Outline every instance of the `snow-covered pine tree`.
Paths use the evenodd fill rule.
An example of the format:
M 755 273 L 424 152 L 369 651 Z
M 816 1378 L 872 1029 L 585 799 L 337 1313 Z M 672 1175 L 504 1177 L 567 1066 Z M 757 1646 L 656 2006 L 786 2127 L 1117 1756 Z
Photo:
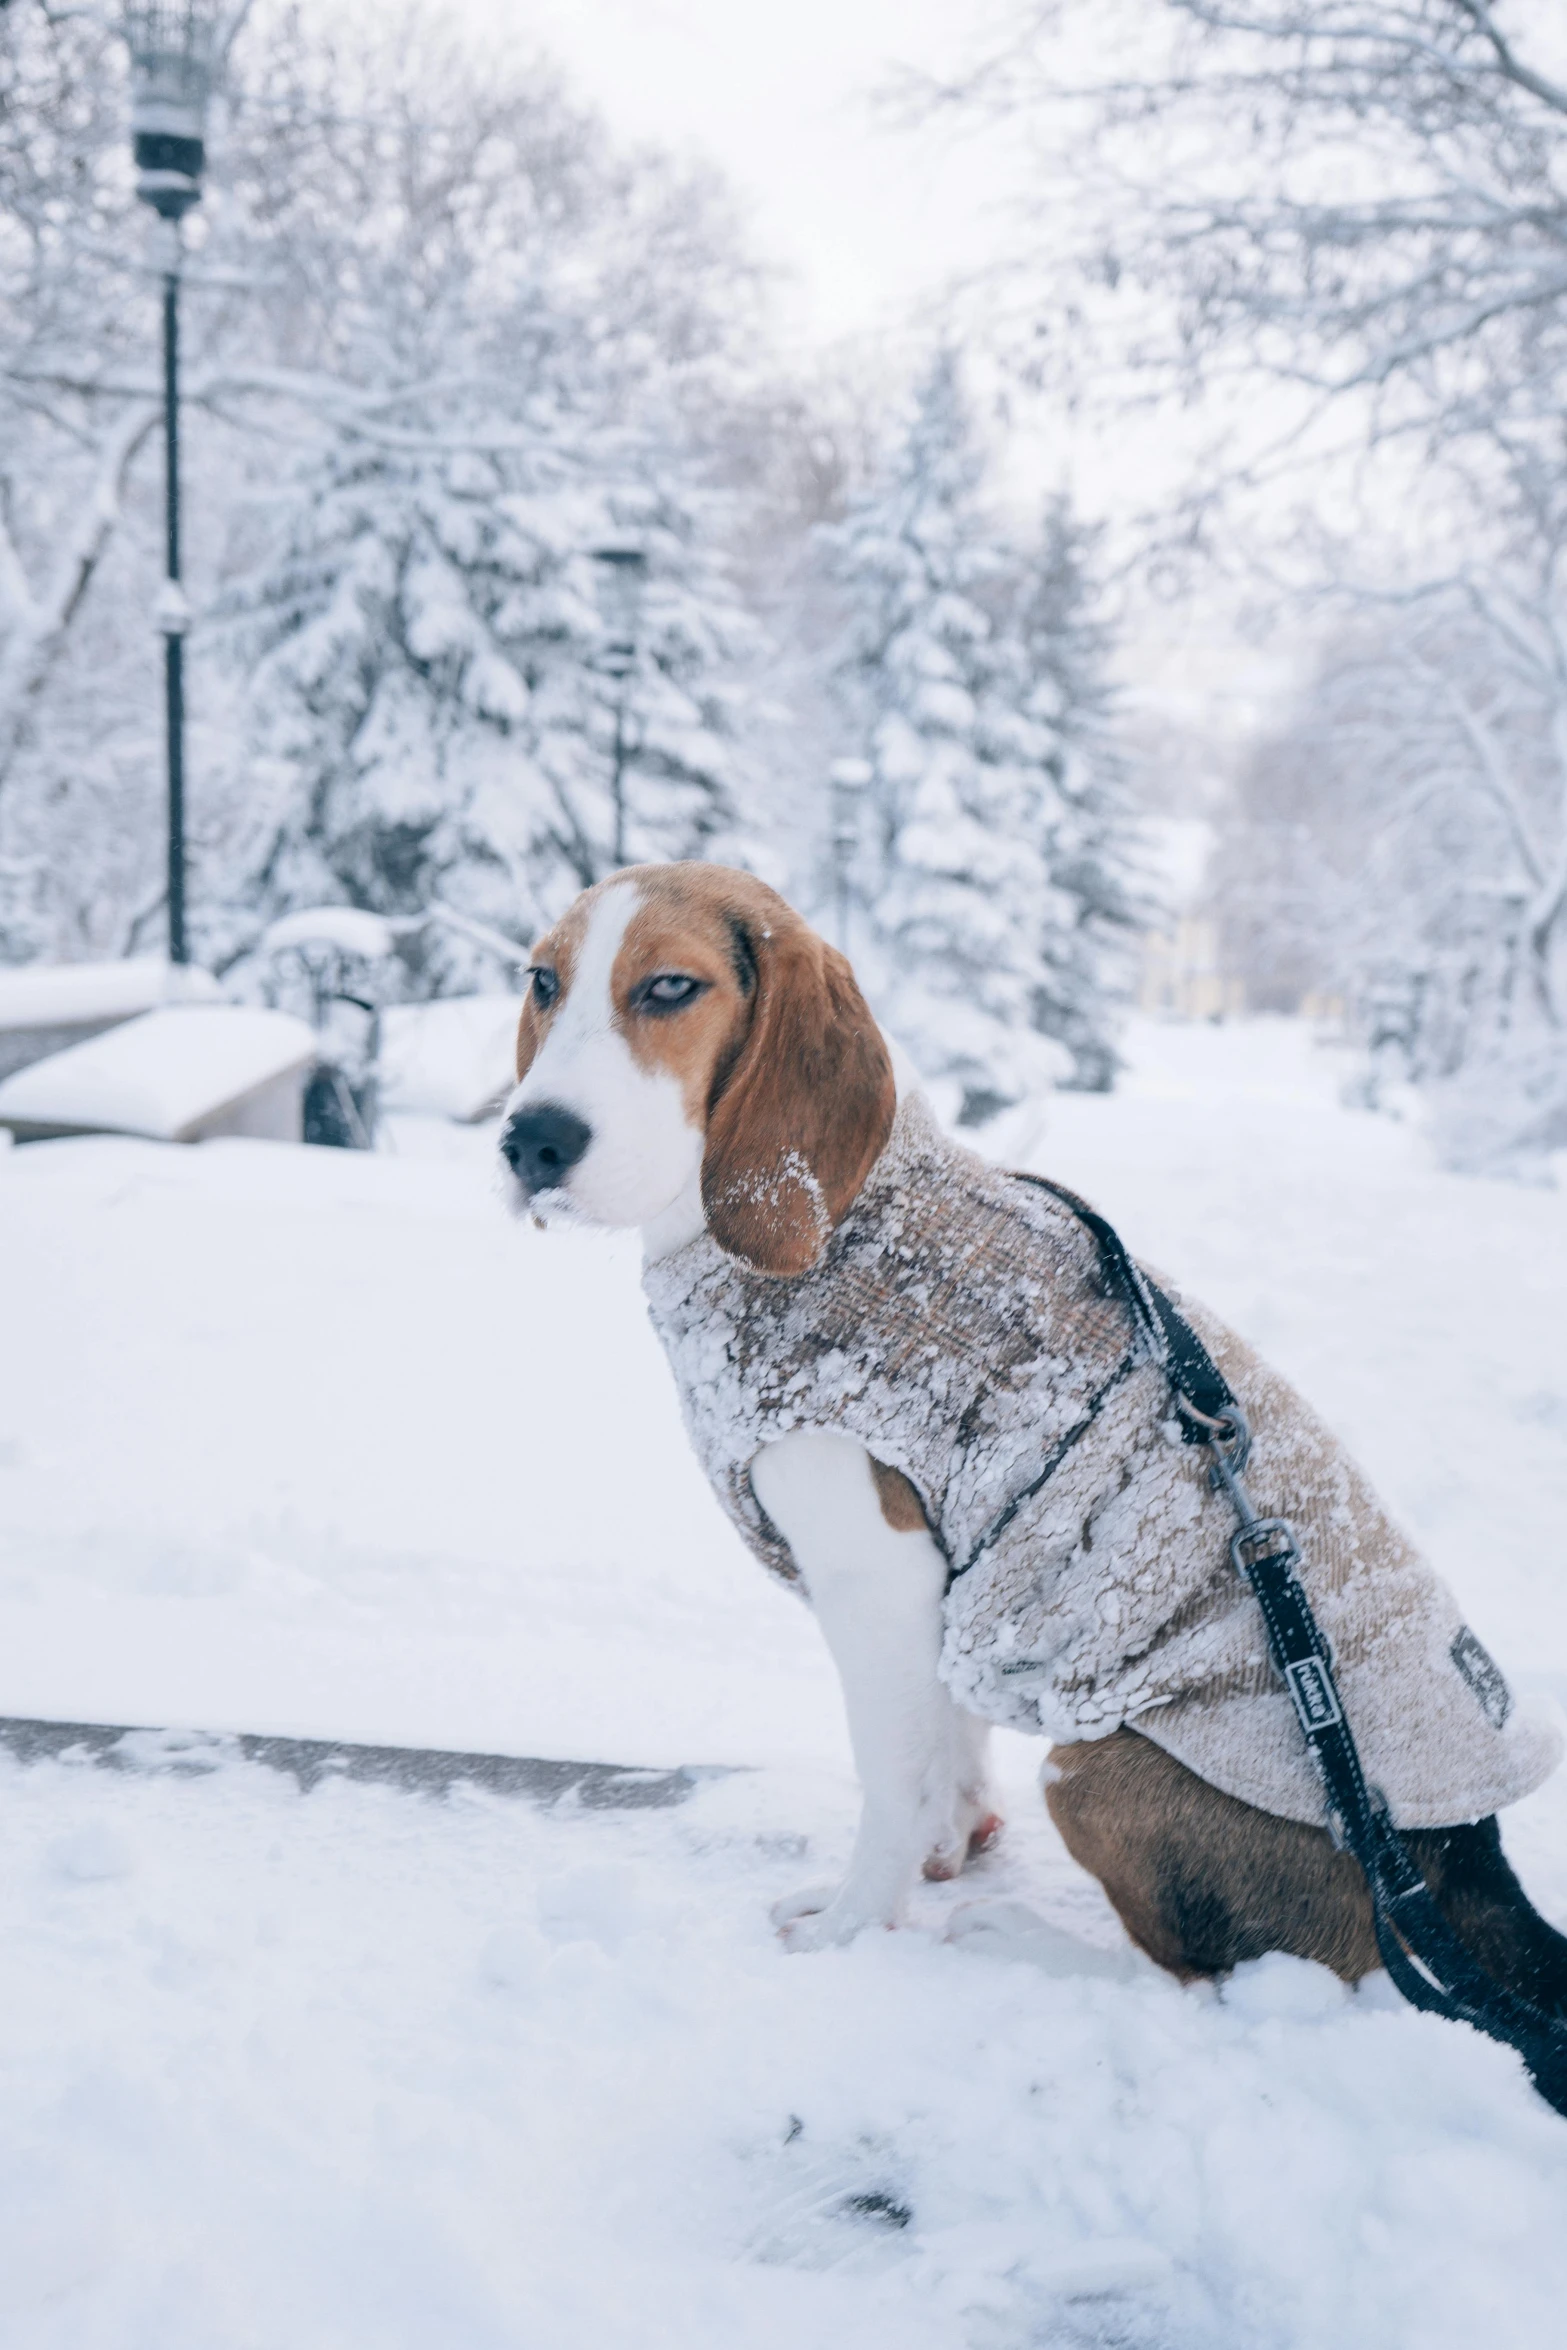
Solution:
M 304 254 L 326 247 L 298 287 L 309 357 L 333 379 L 311 412 L 312 442 L 291 486 L 258 500 L 245 572 L 228 599 L 246 652 L 263 822 L 232 869 L 241 922 L 322 896 L 396 914 L 420 913 L 436 897 L 523 942 L 573 894 L 622 859 L 699 854 L 729 828 L 737 757 L 732 695 L 745 621 L 716 554 L 726 529 L 690 458 L 689 379 L 717 366 L 747 314 L 747 277 L 709 183 L 648 153 L 620 154 L 545 72 L 503 66 L 450 33 L 447 13 L 423 5 L 354 36 L 355 107 L 318 106 L 320 56 L 299 59 L 299 103 L 288 116 L 314 177 L 276 173 L 258 146 L 246 214 L 270 221 L 280 205 Z M 647 559 L 636 665 L 622 677 L 598 549 L 634 545 Z M 464 985 L 467 952 L 431 933 L 416 987 Z M 318 278 L 339 297 L 323 308 L 309 291 Z
M 824 537 L 843 612 L 843 650 L 832 671 L 842 750 L 869 767 L 863 843 L 853 890 L 861 927 L 853 945 L 882 1014 L 959 1124 L 974 1126 L 1054 1082 L 1104 1082 L 1109 1068 L 1104 977 L 1089 948 L 1111 902 L 1113 811 L 1070 739 L 1075 728 L 1087 739 L 1094 693 L 1082 605 L 1079 546 L 1062 514 L 1049 520 L 1043 559 L 1025 564 L 985 510 L 982 461 L 953 353 L 941 353 L 925 376 L 879 480 Z
M 1036 539 L 1018 568 L 1003 632 L 1018 705 L 1036 734 L 1030 750 L 1042 760 L 1054 786 L 1045 846 L 1053 891 L 1041 928 L 1042 975 L 1032 1006 L 1034 1026 L 1069 1049 L 1074 1067 L 1067 1084 L 1076 1090 L 1108 1091 L 1119 1064 L 1113 1040 L 1117 1014 L 1129 991 L 1131 948 L 1146 919 L 1145 886 L 1138 867 L 1136 820 L 1113 727 L 1114 693 L 1110 678 L 1111 630 L 1102 616 L 1094 562 L 1099 532 L 1076 521 L 1064 495 L 1047 500 Z
M 341 900 L 390 914 L 415 914 L 440 900 L 523 942 L 577 892 L 622 862 L 701 854 L 734 824 L 733 672 L 747 626 L 712 549 L 717 537 L 703 499 L 681 482 L 678 456 L 583 426 L 562 403 L 549 412 L 535 399 L 524 416 L 458 427 L 346 430 L 302 470 L 270 555 L 234 604 L 251 649 L 261 791 L 240 894 L 241 926 L 311 899 Z M 647 560 L 635 665 L 618 676 L 598 549 L 632 542 Z M 432 932 L 421 979 L 438 989 L 466 978 L 466 949 Z

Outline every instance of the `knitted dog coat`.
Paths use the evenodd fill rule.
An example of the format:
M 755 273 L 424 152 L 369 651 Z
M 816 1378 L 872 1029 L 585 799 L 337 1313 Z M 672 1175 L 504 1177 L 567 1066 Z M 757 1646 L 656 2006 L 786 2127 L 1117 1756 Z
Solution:
M 1216 1787 L 1274 1814 L 1321 1825 L 1325 1806 L 1289 1698 L 1269 1658 L 1261 1610 L 1230 1562 L 1231 1512 L 1208 1487 L 1206 1450 L 1180 1443 L 1164 1375 L 1141 1351 L 1125 1307 L 1104 1289 L 1096 1243 L 1062 1205 L 950 1141 L 916 1096 L 901 1102 L 887 1147 L 812 1271 L 779 1278 L 726 1257 L 707 1234 L 646 1268 L 649 1311 L 674 1370 L 692 1442 L 724 1508 L 761 1562 L 798 1587 L 801 1573 L 752 1492 L 749 1468 L 763 1445 L 799 1428 L 840 1430 L 911 1480 L 951 1571 L 940 1672 L 957 1703 L 984 1718 L 1066 1742 L 1098 1738 L 1130 1723 Z M 1445 1587 L 1388 1518 L 1344 1448 L 1287 1385 L 1214 1317 L 1181 1301 L 1249 1418 L 1254 1442 L 1246 1479 L 1260 1507 L 1295 1523 L 1308 1599 L 1332 1645 L 1337 1678 L 1367 1773 L 1401 1827 L 1447 1826 L 1482 1817 L 1532 1791 L 1560 1758 L 1556 1731 L 1524 1714 Z M 1048 1466 L 1038 1492 L 1005 1515 Z

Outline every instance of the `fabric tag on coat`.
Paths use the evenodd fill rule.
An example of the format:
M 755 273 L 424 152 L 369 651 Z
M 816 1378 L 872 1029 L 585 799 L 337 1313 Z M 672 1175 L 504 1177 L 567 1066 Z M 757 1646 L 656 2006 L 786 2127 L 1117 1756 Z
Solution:
M 1452 1641 L 1449 1653 L 1457 1670 L 1469 1687 L 1493 1728 L 1501 1731 L 1513 1708 L 1512 1694 L 1501 1671 L 1473 1631 L 1464 1625 Z

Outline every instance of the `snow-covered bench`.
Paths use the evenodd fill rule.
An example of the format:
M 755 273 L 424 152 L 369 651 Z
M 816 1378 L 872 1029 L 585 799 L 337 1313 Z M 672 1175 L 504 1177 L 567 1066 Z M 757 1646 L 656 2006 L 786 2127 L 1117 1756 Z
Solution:
M 221 1001 L 221 990 L 209 974 L 193 967 L 175 967 L 158 957 L 138 957 L 115 962 L 26 967 L 0 971 L 0 1078 L 170 1002 Z
M 15 1072 L 0 1083 L 0 1122 L 21 1142 L 100 1132 L 130 1133 L 173 1142 L 192 1142 L 222 1135 L 298 1141 L 301 1135 L 301 1105 L 306 1078 L 317 1053 L 316 1039 L 307 1024 L 285 1013 L 219 1004 L 175 1005 L 151 1011 Z

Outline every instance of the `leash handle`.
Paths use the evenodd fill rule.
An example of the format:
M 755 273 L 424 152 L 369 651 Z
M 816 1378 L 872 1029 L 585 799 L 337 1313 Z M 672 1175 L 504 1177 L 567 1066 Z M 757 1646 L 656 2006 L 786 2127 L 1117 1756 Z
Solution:
M 1114 1229 L 1075 1194 L 1041 1176 L 1018 1177 L 1053 1196 L 1089 1230 L 1099 1247 L 1107 1287 L 1122 1297 L 1143 1345 L 1168 1377 L 1185 1442 L 1210 1449 L 1210 1481 L 1230 1502 L 1238 1525 L 1230 1545 L 1232 1561 L 1259 1603 L 1273 1664 L 1284 1681 L 1324 1793 L 1330 1831 L 1337 1846 L 1351 1852 L 1367 1879 L 1379 1952 L 1395 1986 L 1413 2006 L 1460 2021 L 1517 2050 L 1545 2102 L 1567 2116 L 1567 2025 L 1497 1982 L 1480 1966 L 1448 1923 L 1390 1817 L 1384 1797 L 1369 1787 L 1334 1674 L 1332 1654 L 1297 1572 L 1302 1553 L 1290 1522 L 1258 1512 L 1243 1480 L 1252 1438 L 1240 1405 L 1195 1330 L 1135 1262 Z

